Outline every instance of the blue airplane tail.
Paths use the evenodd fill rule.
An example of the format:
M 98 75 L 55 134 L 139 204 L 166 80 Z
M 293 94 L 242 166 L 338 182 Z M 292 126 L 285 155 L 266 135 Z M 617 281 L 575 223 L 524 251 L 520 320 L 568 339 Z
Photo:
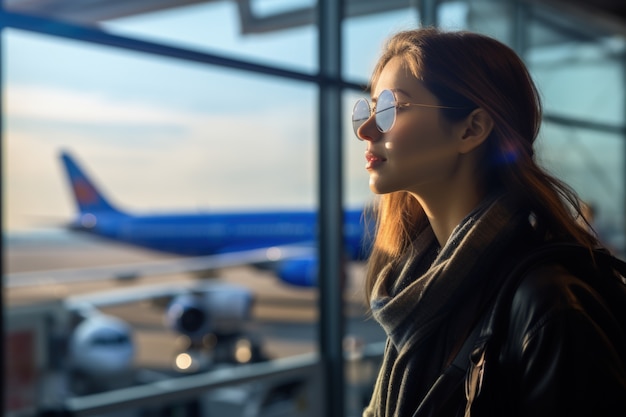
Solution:
M 67 152 L 62 152 L 61 156 L 71 187 L 75 202 L 80 213 L 119 212 L 104 196 L 74 160 Z

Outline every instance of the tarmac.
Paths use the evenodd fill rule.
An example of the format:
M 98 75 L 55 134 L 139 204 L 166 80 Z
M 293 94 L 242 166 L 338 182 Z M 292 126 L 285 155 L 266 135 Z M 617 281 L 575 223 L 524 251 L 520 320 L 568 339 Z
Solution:
M 246 265 L 212 272 L 211 277 L 200 277 L 189 274 L 184 274 L 143 277 L 128 281 L 111 280 L 96 282 L 74 283 L 70 285 L 52 283 L 35 287 L 4 289 L 4 307 L 9 309 L 13 306 L 35 304 L 79 294 L 84 294 L 163 283 L 182 284 L 197 280 L 217 280 L 244 286 L 253 292 L 255 299 L 251 320 L 247 327 L 248 332 L 261 340 L 264 352 L 270 358 L 280 358 L 312 352 L 318 350 L 318 293 L 316 289 L 290 287 L 280 282 L 278 278 L 269 271 L 262 271 Z M 175 258 L 171 256 L 108 242 L 88 237 L 70 235 L 32 240 L 4 241 L 4 273 L 86 267 L 110 264 L 125 264 Z M 137 349 L 135 364 L 138 368 L 171 369 L 174 356 L 180 351 L 180 341 L 177 334 L 167 328 L 163 321 L 163 307 L 147 301 L 138 302 L 103 308 L 102 312 L 116 316 L 132 325 Z M 348 284 L 344 293 L 345 331 L 350 340 L 362 344 L 374 343 L 384 341 L 384 332 L 374 320 L 368 317 L 363 298 L 362 283 L 364 273 L 363 264 L 350 264 L 348 268 Z

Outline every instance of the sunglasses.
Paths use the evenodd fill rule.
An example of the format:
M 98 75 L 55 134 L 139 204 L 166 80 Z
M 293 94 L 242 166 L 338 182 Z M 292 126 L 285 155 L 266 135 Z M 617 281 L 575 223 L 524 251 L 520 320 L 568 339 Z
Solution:
M 375 106 L 371 107 L 367 99 L 361 98 L 354 104 L 352 115 L 352 121 L 354 132 L 359 140 L 363 140 L 358 134 L 358 129 L 374 114 L 377 129 L 382 133 L 390 132 L 395 123 L 398 108 L 413 106 L 432 108 L 457 109 L 463 109 L 463 107 L 454 107 L 435 105 L 411 103 L 399 103 L 396 98 L 395 94 L 392 90 L 386 89 L 379 93 Z

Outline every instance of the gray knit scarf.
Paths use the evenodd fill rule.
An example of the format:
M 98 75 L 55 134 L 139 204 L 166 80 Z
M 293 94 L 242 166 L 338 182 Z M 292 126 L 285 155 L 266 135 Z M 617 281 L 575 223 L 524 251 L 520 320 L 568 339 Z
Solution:
M 371 306 L 373 315 L 387 333 L 388 339 L 385 355 L 370 405 L 364 412 L 364 416 L 389 417 L 410 415 L 415 404 L 431 384 L 458 340 L 454 342 L 449 334 L 468 327 L 477 314 L 478 303 L 470 300 L 481 298 L 476 294 L 483 288 L 480 283 L 481 271 L 486 271 L 498 258 L 502 249 L 510 243 L 524 222 L 528 225 L 528 217 L 519 212 L 505 197 L 489 197 L 456 227 L 448 241 L 440 251 L 432 229 L 428 227 L 415 239 L 411 248 L 400 262 L 393 263 L 381 270 L 372 292 Z M 404 407 L 405 398 L 413 398 L 410 407 Z M 446 336 L 439 336 L 447 331 Z M 433 337 L 440 343 L 433 342 Z

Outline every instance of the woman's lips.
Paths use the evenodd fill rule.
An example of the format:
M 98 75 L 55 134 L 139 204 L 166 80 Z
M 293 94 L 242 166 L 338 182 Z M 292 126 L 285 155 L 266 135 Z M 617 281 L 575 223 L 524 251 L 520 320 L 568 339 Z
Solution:
M 365 156 L 367 162 L 365 168 L 368 170 L 375 169 L 385 162 L 387 160 L 386 159 L 375 154 L 371 152 L 367 152 L 366 151 Z

